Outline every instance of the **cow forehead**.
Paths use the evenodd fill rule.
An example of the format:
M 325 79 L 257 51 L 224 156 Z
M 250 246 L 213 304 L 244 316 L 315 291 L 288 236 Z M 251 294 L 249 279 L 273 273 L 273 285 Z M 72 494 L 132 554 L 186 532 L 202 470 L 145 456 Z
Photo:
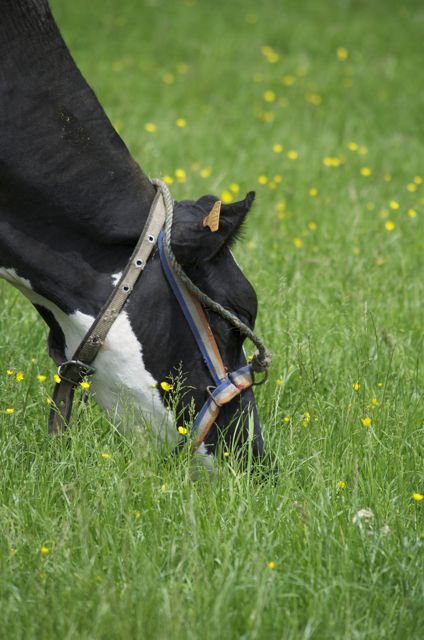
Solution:
M 237 309 L 247 311 L 252 317 L 256 316 L 258 303 L 255 289 L 246 276 L 230 248 L 224 247 L 214 259 L 211 266 L 207 281 L 207 287 L 217 299 L 221 298 L 223 302 L 235 307 Z

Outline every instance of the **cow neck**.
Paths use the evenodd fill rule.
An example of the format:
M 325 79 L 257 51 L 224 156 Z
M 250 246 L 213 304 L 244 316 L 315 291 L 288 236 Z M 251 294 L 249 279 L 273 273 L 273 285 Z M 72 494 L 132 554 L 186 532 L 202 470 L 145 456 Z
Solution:
M 113 285 L 111 276 L 123 268 L 141 232 L 154 196 L 154 189 L 112 126 L 97 99 L 75 65 L 44 0 L 3 0 L 0 24 L 0 94 L 7 97 L 0 104 L 0 267 L 14 269 L 20 278 L 29 281 L 36 292 L 69 314 L 78 309 L 85 313 L 97 313 Z
M 51 14 L 47 0 L 2 0 L 1 10 L 0 33 L 0 37 L 3 41 L 7 40 L 12 43 L 18 36 L 22 38 L 31 34 L 35 37 L 45 38 L 46 35 L 57 35 L 58 31 Z

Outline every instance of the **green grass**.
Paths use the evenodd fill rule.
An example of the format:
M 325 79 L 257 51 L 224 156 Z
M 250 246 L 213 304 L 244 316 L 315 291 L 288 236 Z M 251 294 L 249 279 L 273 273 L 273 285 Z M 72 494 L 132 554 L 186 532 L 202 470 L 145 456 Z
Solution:
M 422 319 L 418 313 L 423 294 L 422 264 L 424 184 L 421 79 L 424 12 L 419 1 L 234 1 L 56 2 L 52 6 L 73 55 L 137 160 L 150 176 L 174 176 L 177 168 L 185 169 L 187 180 L 171 185 L 176 198 L 228 191 L 232 183 L 257 191 L 257 202 L 235 254 L 258 292 L 260 307 L 257 329 L 275 355 L 270 381 L 256 393 L 267 445 L 280 461 L 280 473 L 275 482 L 258 482 L 249 471 L 241 472 L 233 461 L 218 464 L 215 480 L 192 482 L 188 460 L 164 461 L 135 437 L 119 435 L 93 402 L 80 409 L 80 419 L 67 437 L 51 441 L 46 434 L 47 402 L 54 369 L 46 354 L 45 330 L 35 311 L 9 286 L 0 282 L 0 463 L 0 638 L 126 638 L 319 639 L 420 638 L 424 627 L 423 600 L 424 503 L 413 500 L 412 492 L 424 493 L 421 389 Z M 371 521 L 352 519 L 365 507 L 374 513 Z M 279 59 L 271 64 L 260 50 L 270 46 Z M 347 48 L 347 60 L 338 60 L 338 47 Z M 262 99 L 265 91 L 275 92 L 274 103 Z M 327 157 L 338 159 L 340 166 L 324 166 Z M 143 129 L 147 121 L 157 125 L 155 134 Z M 180 116 L 188 122 L 181 130 L 174 123 Z M 284 145 L 283 153 L 272 152 L 274 143 Z M 210 167 L 210 176 L 203 179 L 199 171 Z M 373 419 L 370 428 L 361 424 L 364 417 Z M 297 160 L 287 157 L 289 149 L 298 152 Z M 371 176 L 360 175 L 363 167 L 371 168 Z

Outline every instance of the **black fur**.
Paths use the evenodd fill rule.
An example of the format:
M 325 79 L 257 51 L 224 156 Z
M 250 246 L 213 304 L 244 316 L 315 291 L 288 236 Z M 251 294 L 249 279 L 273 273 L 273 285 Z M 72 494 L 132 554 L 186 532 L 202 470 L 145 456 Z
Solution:
M 144 225 L 154 194 L 152 185 L 130 154 L 72 60 L 44 0 L 2 0 L 0 28 L 0 266 L 15 269 L 19 275 L 30 280 L 33 289 L 70 315 L 77 310 L 95 317 L 112 288 L 111 274 L 122 270 Z M 242 202 L 222 206 L 220 230 L 214 235 L 200 223 L 217 198 L 205 196 L 196 201 L 176 203 L 172 247 L 192 278 L 207 294 L 253 324 L 257 306 L 255 293 L 234 262 L 228 247 L 239 232 L 254 198 L 251 192 Z M 181 365 L 197 409 L 204 403 L 207 387 L 212 381 L 189 329 L 163 275 L 157 253 L 151 259 L 127 306 L 130 322 L 143 347 L 144 362 L 155 379 L 163 380 Z M 232 370 L 244 364 L 241 336 L 220 317 L 210 314 L 210 322 L 227 367 Z M 221 430 L 251 407 L 255 418 L 255 452 L 261 455 L 263 445 L 253 392 L 249 390 L 222 409 L 218 422 Z M 50 328 L 49 352 L 57 362 L 64 354 L 64 336 L 52 313 L 41 307 L 36 307 Z M 209 435 L 209 442 L 214 448 L 218 432 L 217 428 Z

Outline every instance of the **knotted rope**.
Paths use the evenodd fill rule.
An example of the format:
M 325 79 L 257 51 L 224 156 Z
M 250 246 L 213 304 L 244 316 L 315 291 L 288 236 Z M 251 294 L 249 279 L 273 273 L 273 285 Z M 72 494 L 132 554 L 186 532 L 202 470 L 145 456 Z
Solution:
M 161 191 L 165 204 L 166 216 L 164 230 L 164 246 L 166 255 L 175 272 L 187 288 L 199 301 L 204 306 L 216 313 L 235 327 L 240 333 L 248 338 L 254 343 L 257 348 L 250 363 L 251 368 L 255 372 L 266 372 L 270 366 L 272 361 L 272 354 L 266 347 L 261 339 L 253 333 L 253 331 L 234 314 L 212 299 L 200 290 L 191 280 L 178 262 L 171 248 L 171 236 L 173 220 L 174 202 L 170 192 L 166 184 L 161 179 L 151 179 L 151 183 Z

